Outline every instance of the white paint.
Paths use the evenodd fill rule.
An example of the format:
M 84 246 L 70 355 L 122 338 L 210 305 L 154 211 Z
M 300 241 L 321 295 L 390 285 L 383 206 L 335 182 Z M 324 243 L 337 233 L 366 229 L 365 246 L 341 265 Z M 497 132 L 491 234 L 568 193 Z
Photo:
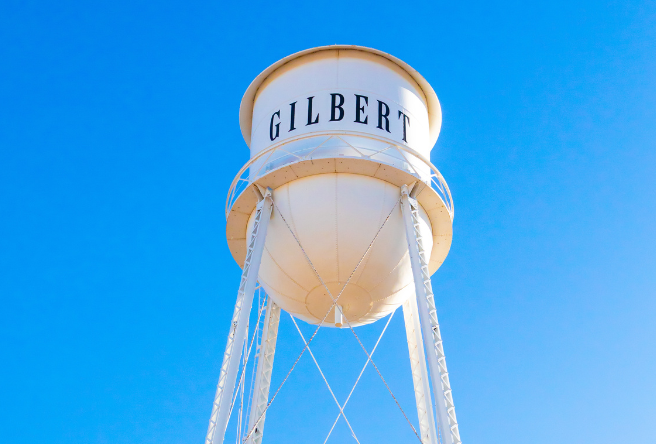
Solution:
M 311 261 L 333 296 L 337 296 L 391 210 L 392 214 L 363 262 L 339 299 L 345 318 L 353 325 L 369 324 L 388 314 L 414 294 L 413 278 L 399 201 L 400 189 L 380 179 L 354 174 L 331 174 L 311 176 L 293 181 L 274 190 L 273 197 L 275 204 L 293 230 Z M 302 252 L 280 215 L 275 210 L 271 219 L 259 273 L 259 282 L 282 309 L 310 323 L 317 324 L 330 311 L 324 325 L 333 327 L 335 316 L 331 298 L 308 264 Z M 432 238 L 430 222 L 426 213 L 422 212 L 422 229 L 428 244 Z
M 384 150 L 370 159 L 393 167 L 389 174 L 398 169 L 430 183 L 430 168 L 417 158 L 409 158 L 400 150 L 386 150 L 389 145 L 406 146 L 428 159 L 441 124 L 441 113 L 435 93 L 421 76 L 401 61 L 378 51 L 354 47 L 324 47 L 294 55 L 275 64 L 255 80 L 245 95 L 241 107 L 241 127 L 250 130 L 245 138 L 249 142 L 252 158 L 261 153 L 267 153 L 253 162 L 249 170 L 250 179 L 258 178 L 297 158 L 293 155 L 315 153 L 313 160 L 335 158 L 357 151 L 367 164 L 369 155 Z M 399 186 L 370 175 L 322 171 L 309 176 L 287 178 L 272 186 L 275 201 L 333 296 L 337 296 L 388 214 L 400 198 Z M 415 293 L 400 208 L 397 206 L 380 236 L 339 300 L 346 322 L 356 325 L 371 323 L 389 313 Z M 259 275 L 260 283 L 281 308 L 310 323 L 317 323 L 325 317 L 329 326 L 335 326 L 337 318 L 331 298 L 317 278 L 279 215 L 273 214 Z M 432 239 L 432 226 L 425 211 L 422 218 L 427 239 Z
M 254 99 L 250 139 L 251 157 L 278 144 L 285 144 L 285 151 L 293 152 L 303 147 L 320 144 L 322 139 L 310 137 L 334 133 L 361 136 L 353 143 L 358 146 L 367 146 L 380 141 L 408 146 L 428 158 L 432 149 L 429 116 L 426 94 L 411 75 L 397 64 L 381 56 L 359 50 L 325 50 L 294 59 L 271 73 L 258 88 Z M 332 94 L 339 94 L 337 104 L 343 96 L 343 118 L 338 121 L 332 121 Z M 360 122 L 356 122 L 356 95 L 360 96 Z M 387 119 L 381 117 L 379 129 L 379 111 L 385 114 L 389 110 Z M 293 126 L 291 104 L 295 104 Z M 312 115 L 308 118 L 310 102 L 311 97 Z M 398 165 L 403 168 L 403 161 L 399 157 Z

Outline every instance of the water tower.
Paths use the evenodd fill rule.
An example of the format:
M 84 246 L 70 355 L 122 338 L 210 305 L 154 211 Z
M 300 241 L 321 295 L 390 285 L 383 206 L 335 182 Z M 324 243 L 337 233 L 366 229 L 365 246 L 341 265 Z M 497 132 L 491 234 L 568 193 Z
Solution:
M 243 387 L 244 358 L 256 340 L 255 377 L 242 442 L 261 444 L 266 411 L 278 392 L 270 388 L 279 318 L 282 310 L 317 327 L 300 354 L 304 353 L 320 327 L 349 329 L 357 337 L 357 327 L 375 322 L 402 305 L 419 422 L 415 435 L 424 444 L 460 444 L 460 439 L 430 279 L 448 254 L 452 236 L 453 203 L 446 182 L 428 159 L 441 127 L 441 110 L 437 96 L 425 79 L 407 64 L 386 53 L 365 47 L 337 45 L 310 49 L 288 56 L 266 69 L 249 85 L 240 105 L 241 132 L 250 149 L 250 158 L 233 181 L 226 204 L 228 246 L 243 271 L 205 444 L 222 444 L 239 383 Z M 248 340 L 250 314 L 256 290 L 267 292 L 267 303 L 259 308 L 263 317 L 262 329 Z

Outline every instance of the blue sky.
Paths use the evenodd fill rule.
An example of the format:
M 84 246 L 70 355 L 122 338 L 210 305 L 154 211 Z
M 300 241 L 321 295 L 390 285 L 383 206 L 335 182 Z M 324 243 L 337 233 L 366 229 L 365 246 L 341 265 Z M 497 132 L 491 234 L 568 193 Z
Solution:
M 240 272 L 227 250 L 223 206 L 229 184 L 249 155 L 238 126 L 238 104 L 248 84 L 265 67 L 288 54 L 314 46 L 339 43 L 367 45 L 391 53 L 412 65 L 432 84 L 442 104 L 444 123 L 431 159 L 448 181 L 455 201 L 454 241 L 449 257 L 433 279 L 462 438 L 465 443 L 656 442 L 656 138 L 656 2 L 350 2 L 260 3 L 104 1 L 4 1 L 0 9 L 0 435 L 7 444 L 43 439 L 51 443 L 200 443 L 205 435 Z M 267 415 L 266 443 L 321 443 L 337 412 L 308 355 L 304 357 Z M 415 439 L 375 373 L 369 368 L 346 411 L 362 444 L 410 442 Z M 314 349 L 341 400 L 366 359 L 347 331 L 320 331 Z M 374 360 L 416 423 L 400 312 L 395 315 Z M 302 346 L 288 317 L 283 319 L 273 383 L 280 381 Z M 361 328 L 363 342 L 371 348 L 383 324 Z M 354 442 L 342 422 L 329 442 Z

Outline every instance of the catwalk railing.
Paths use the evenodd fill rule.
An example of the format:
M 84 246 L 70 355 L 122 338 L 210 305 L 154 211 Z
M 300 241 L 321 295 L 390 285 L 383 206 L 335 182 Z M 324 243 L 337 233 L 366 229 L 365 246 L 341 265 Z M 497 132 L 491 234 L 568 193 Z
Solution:
M 306 137 L 302 137 L 270 147 L 251 158 L 241 169 L 230 186 L 225 210 L 227 217 L 232 207 L 241 194 L 252 184 L 267 175 L 301 162 L 331 159 L 353 159 L 366 160 L 398 169 L 413 176 L 432 188 L 440 196 L 452 219 L 454 214 L 453 200 L 447 184 L 439 171 L 425 157 L 408 147 L 391 143 L 387 140 L 341 133 L 337 134 L 326 133 L 318 135 L 315 133 Z

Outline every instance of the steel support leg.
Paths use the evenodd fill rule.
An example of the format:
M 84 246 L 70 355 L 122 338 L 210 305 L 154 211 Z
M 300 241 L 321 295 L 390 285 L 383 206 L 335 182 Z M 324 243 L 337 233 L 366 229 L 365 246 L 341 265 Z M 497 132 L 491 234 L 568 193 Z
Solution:
M 261 444 L 262 440 L 265 417 L 264 413 L 267 406 L 271 380 L 281 309 L 273 301 L 269 296 L 268 300 L 258 360 L 256 379 L 252 397 L 250 417 L 247 431 L 254 430 L 247 444 Z
M 222 364 L 205 444 L 222 444 L 227 426 L 242 350 L 242 346 L 245 340 L 248 326 L 248 322 L 253 300 L 268 225 L 272 212 L 272 198 L 269 189 L 256 207 L 255 220 L 248 244 L 237 298 Z
M 406 185 L 401 188 L 402 200 L 402 208 L 410 256 L 424 341 L 427 345 L 428 351 L 428 361 L 437 410 L 437 415 L 442 444 L 457 444 L 461 443 L 443 347 L 431 283 L 427 257 L 431 253 L 424 250 L 419 224 L 419 204 L 410 194 Z
M 403 310 L 411 367 L 416 400 L 419 422 L 421 438 L 423 444 L 438 444 L 437 436 L 433 413 L 428 371 L 426 366 L 426 362 L 416 298 L 410 297 L 403 305 Z

